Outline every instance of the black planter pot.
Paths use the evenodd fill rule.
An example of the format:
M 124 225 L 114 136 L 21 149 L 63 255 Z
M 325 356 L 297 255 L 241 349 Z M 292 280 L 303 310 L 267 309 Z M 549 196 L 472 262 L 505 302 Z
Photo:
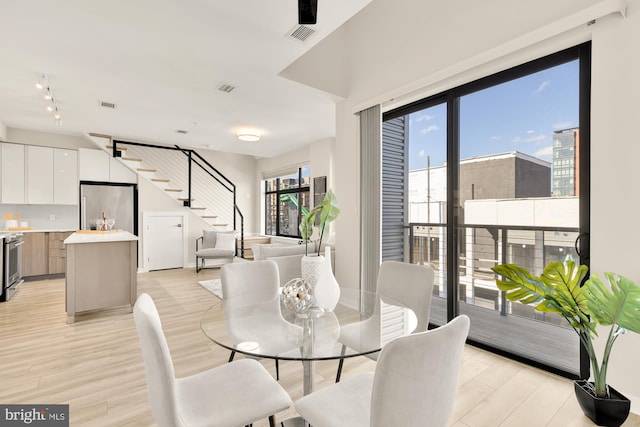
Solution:
M 621 425 L 626 419 L 630 411 L 630 400 L 610 386 L 609 387 L 611 398 L 598 398 L 593 393 L 593 383 L 589 383 L 585 380 L 576 380 L 574 383 L 574 388 L 577 400 L 585 415 L 591 419 L 596 424 L 600 426 L 617 427 Z

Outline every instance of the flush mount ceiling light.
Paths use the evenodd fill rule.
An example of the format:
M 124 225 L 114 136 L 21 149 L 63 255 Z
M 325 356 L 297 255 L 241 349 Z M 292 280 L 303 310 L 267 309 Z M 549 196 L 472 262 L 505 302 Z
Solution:
M 54 95 L 50 82 L 46 74 L 42 74 L 40 78 L 35 85 L 37 89 L 43 91 L 43 96 L 46 102 L 46 110 L 52 114 L 56 125 L 62 125 L 61 116 L 58 104 L 57 99 Z
M 244 129 L 237 132 L 237 138 L 243 141 L 252 142 L 259 141 L 261 137 L 260 133 L 257 133 L 259 132 L 252 130 Z

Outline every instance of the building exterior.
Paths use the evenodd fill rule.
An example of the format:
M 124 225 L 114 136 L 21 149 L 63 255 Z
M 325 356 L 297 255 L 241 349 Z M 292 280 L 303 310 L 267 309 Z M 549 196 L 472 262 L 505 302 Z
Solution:
M 575 128 L 554 131 L 553 140 L 553 184 L 552 193 L 554 197 L 571 196 L 580 196 L 579 181 L 579 129 Z
M 484 290 L 495 289 L 494 277 L 489 269 L 500 262 L 509 262 L 524 266 L 535 272 L 540 272 L 548 262 L 577 257 L 574 247 L 578 224 L 578 197 L 551 197 L 551 163 L 516 151 L 465 159 L 460 162 L 460 218 L 461 274 L 458 281 L 465 287 L 463 298 L 470 303 L 474 297 L 471 290 L 481 285 Z M 441 292 L 445 286 L 443 257 L 445 253 L 446 213 L 446 165 L 409 171 L 409 223 L 430 223 L 414 227 L 413 258 L 419 262 L 430 263 L 437 271 L 437 285 Z
M 549 197 L 551 185 L 551 165 L 547 162 L 520 152 L 512 152 L 476 157 L 460 160 L 460 183 L 459 202 L 463 209 L 467 200 L 496 199 L 511 199 L 537 197 Z M 414 170 L 409 172 L 409 201 L 410 207 L 409 222 L 441 222 L 444 217 L 447 194 L 446 187 L 446 165 Z

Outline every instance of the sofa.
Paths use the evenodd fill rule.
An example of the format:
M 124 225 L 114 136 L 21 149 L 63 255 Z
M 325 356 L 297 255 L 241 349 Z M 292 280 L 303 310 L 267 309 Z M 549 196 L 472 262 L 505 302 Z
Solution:
M 273 243 L 269 244 L 255 244 L 251 246 L 255 260 L 260 260 L 269 259 L 275 261 L 278 267 L 280 278 L 280 285 L 282 286 L 292 279 L 301 277 L 301 260 L 305 253 L 305 245 L 299 244 L 292 244 Z M 332 266 L 334 266 L 334 251 L 332 248 Z M 309 245 L 309 252 L 313 251 L 313 245 Z M 324 250 L 320 253 L 324 254 Z

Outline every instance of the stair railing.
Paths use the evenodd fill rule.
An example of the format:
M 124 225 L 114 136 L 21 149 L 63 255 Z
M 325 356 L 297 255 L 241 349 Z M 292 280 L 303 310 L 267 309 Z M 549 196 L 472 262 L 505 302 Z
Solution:
M 240 255 L 243 259 L 245 255 L 244 232 L 244 217 L 241 211 L 237 205 L 236 185 L 199 154 L 195 150 L 182 148 L 177 145 L 173 146 L 166 146 L 144 143 L 117 140 L 113 139 L 111 148 L 113 157 L 122 157 L 122 151 L 117 148 L 118 144 L 158 149 L 181 151 L 188 159 L 188 172 L 187 199 L 183 201 L 183 206 L 187 207 L 191 207 L 192 195 L 192 164 L 198 167 L 222 186 L 222 188 L 233 194 L 233 207 L 232 213 L 234 230 L 237 230 L 237 217 L 240 217 Z

